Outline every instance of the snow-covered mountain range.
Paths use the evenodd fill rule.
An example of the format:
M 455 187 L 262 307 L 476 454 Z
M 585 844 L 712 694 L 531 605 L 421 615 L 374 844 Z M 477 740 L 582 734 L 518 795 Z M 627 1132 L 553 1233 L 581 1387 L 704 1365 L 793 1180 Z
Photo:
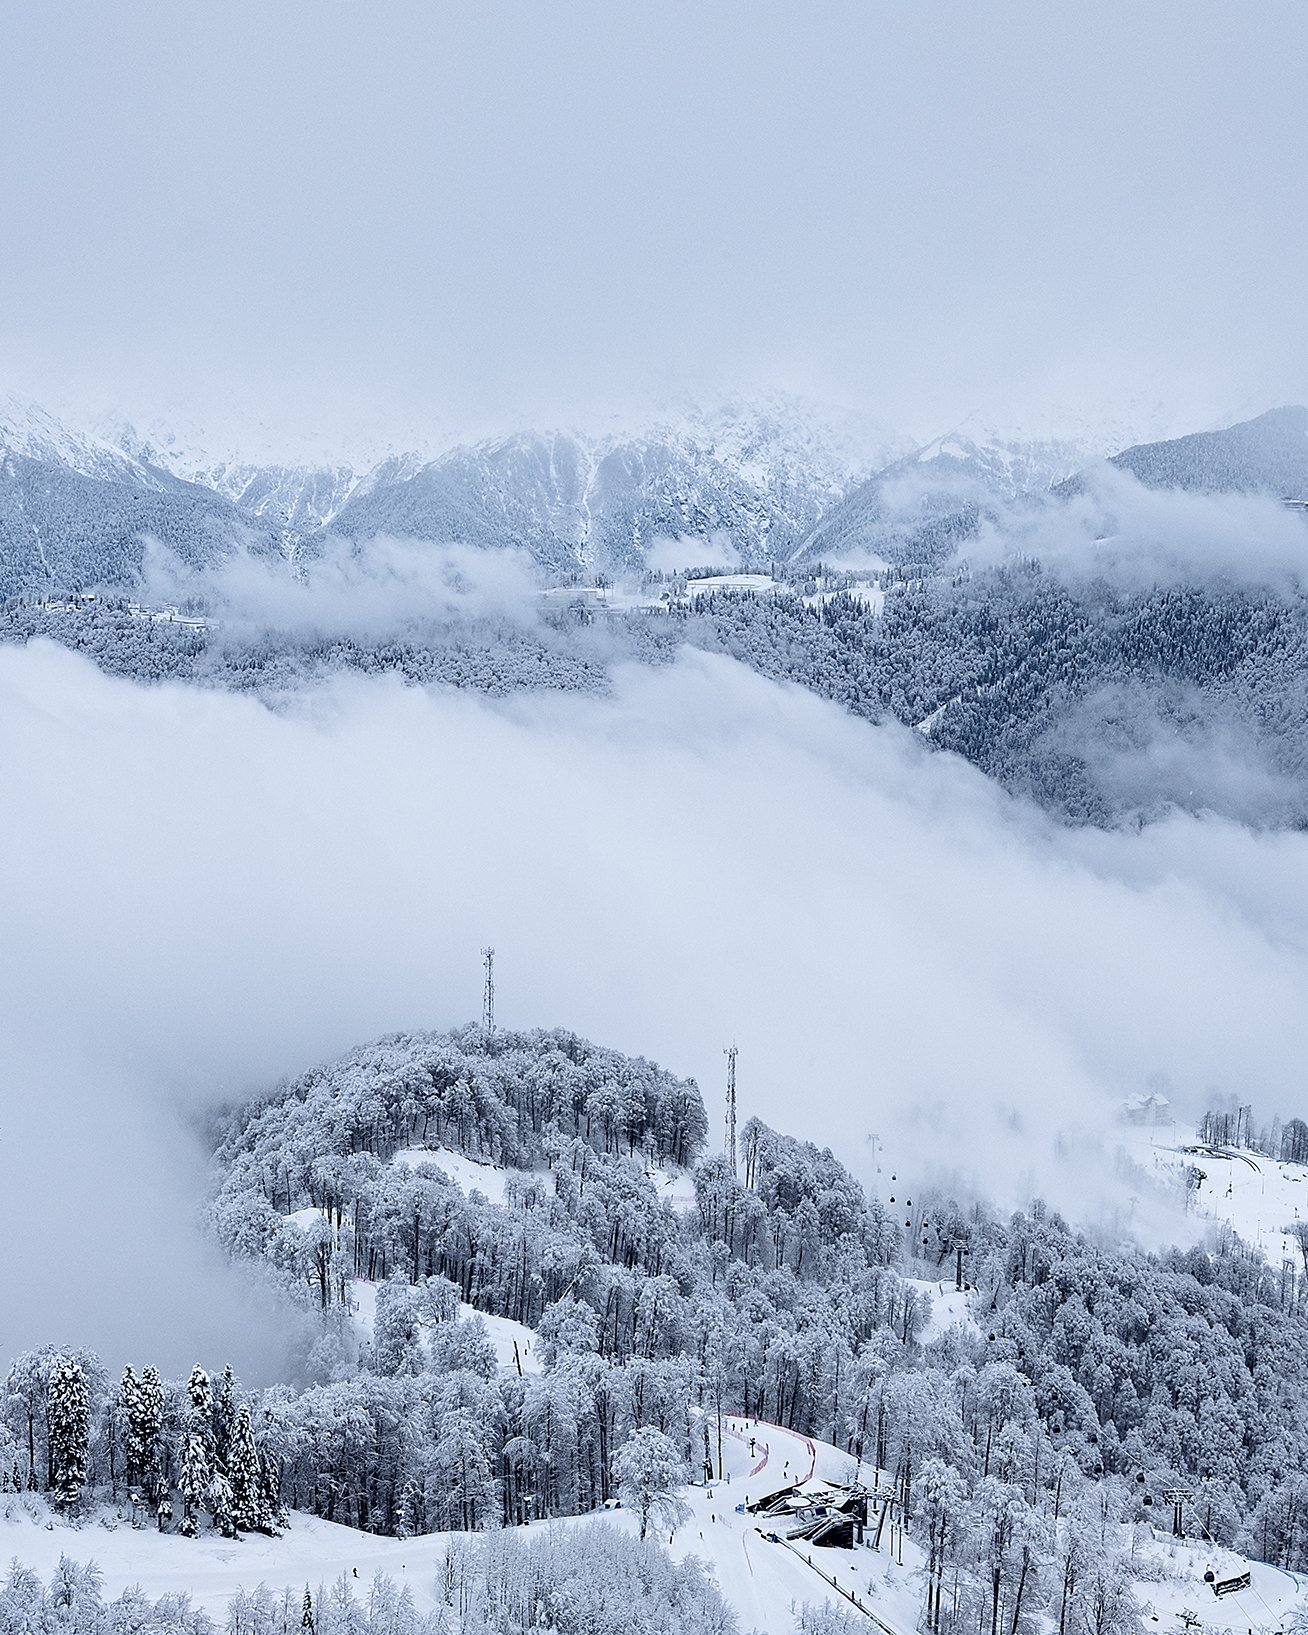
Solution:
M 971 421 L 919 447 L 882 427 L 784 398 L 685 411 L 598 433 L 531 430 L 421 453 L 395 451 L 368 462 L 258 461 L 211 449 L 204 439 L 155 426 L 143 433 L 118 416 L 83 431 L 32 405 L 0 401 L 0 592 L 129 583 L 139 570 L 147 540 L 156 539 L 191 566 L 205 567 L 238 550 L 285 561 L 317 553 L 333 535 L 357 542 L 385 536 L 525 550 L 546 571 L 563 577 L 642 566 L 663 540 L 684 541 L 690 555 L 749 566 L 882 555 L 897 561 L 938 560 L 992 508 L 1075 483 L 1081 470 L 1107 456 L 1146 482 L 1196 488 L 1261 487 L 1287 498 L 1308 494 L 1308 413 L 1284 408 L 1233 428 L 1118 450 L 1100 428 L 1004 434 Z

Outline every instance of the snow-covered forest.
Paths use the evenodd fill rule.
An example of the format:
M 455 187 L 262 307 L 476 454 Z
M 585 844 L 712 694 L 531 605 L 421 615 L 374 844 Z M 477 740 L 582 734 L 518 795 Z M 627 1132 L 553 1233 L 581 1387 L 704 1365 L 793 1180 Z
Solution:
M 873 1176 L 854 1141 L 835 1151 L 803 1139 L 804 1072 L 785 1086 L 790 1119 L 746 1117 L 733 1163 L 693 1079 L 562 1030 L 497 1030 L 488 1021 L 447 1031 L 394 1033 L 270 1087 L 204 1103 L 211 1176 L 204 1231 L 275 1313 L 294 1355 L 277 1379 L 243 1382 L 220 1351 L 177 1374 L 143 1347 L 108 1366 L 73 1333 L 13 1356 L 0 1409 L 0 1511 L 17 1532 L 0 1614 L 12 1628 L 233 1630 L 556 1631 L 649 1628 L 834 1631 L 879 1620 L 884 1635 L 1131 1635 L 1189 1608 L 1187 1584 L 1230 1584 L 1235 1616 L 1300 1617 L 1295 1575 L 1308 1569 L 1308 1233 L 1296 1205 L 1308 1135 L 1292 1106 L 1256 1127 L 1242 1083 L 1159 1143 L 1099 1129 L 1094 1164 L 1113 1206 L 1087 1213 L 1029 1184 L 1016 1212 L 904 1129 Z M 1077 835 L 1167 832 L 1181 812 L 1293 838 L 1304 818 L 1303 664 L 1308 603 L 1286 561 L 1303 519 L 1239 495 L 1221 557 L 1251 520 L 1267 522 L 1277 566 L 1176 565 L 1164 538 L 1147 573 L 1110 551 L 1071 563 L 1041 542 L 1042 524 L 1089 502 L 1075 483 L 1049 499 L 1019 498 L 1007 513 L 936 508 L 913 530 L 860 497 L 893 561 L 835 566 L 810 553 L 739 575 L 709 560 L 599 574 L 501 572 L 482 555 L 376 545 L 284 570 L 273 551 L 194 571 L 171 552 L 151 558 L 176 601 L 70 583 L 11 597 L 0 616 L 5 645 L 57 642 L 142 695 L 213 700 L 293 722 L 339 684 L 381 686 L 513 712 L 540 696 L 604 707 L 637 675 L 672 678 L 697 661 L 754 672 L 769 702 L 797 686 L 860 724 L 907 729 L 906 768 L 949 750 Z M 862 1518 L 848 1559 L 799 1535 L 835 1501 Z M 749 841 L 694 841 L 710 868 L 735 868 Z M 766 1483 L 790 1495 L 776 1514 L 748 1509 Z M 659 878 L 685 898 L 675 855 Z
M 695 1083 L 562 1032 L 469 1028 L 383 1039 L 232 1108 L 215 1125 L 211 1227 L 230 1255 L 253 1263 L 313 1321 L 298 1383 L 248 1391 L 226 1369 L 165 1381 L 148 1359 L 111 1379 L 93 1353 L 51 1347 L 16 1358 L 7 1376 L 2 1467 L 10 1517 L 40 1494 L 63 1521 L 103 1515 L 188 1539 L 296 1532 L 291 1512 L 402 1541 L 439 1533 L 467 1537 L 622 1507 L 673 1538 L 690 1516 L 680 1490 L 724 1483 L 744 1426 L 773 1426 L 830 1447 L 875 1495 L 868 1531 L 909 1540 L 923 1629 L 1139 1630 L 1143 1542 L 1171 1525 L 1175 1492 L 1182 1535 L 1295 1572 L 1308 1570 L 1308 1270 L 1275 1266 L 1228 1229 L 1204 1245 L 1156 1254 L 1089 1240 L 1043 1204 L 1010 1217 L 891 1176 L 886 1198 L 870 1197 L 829 1152 L 750 1120 L 741 1129 L 739 1170 L 707 1149 L 707 1117 Z M 318 1629 L 514 1628 L 515 1595 L 549 1599 L 576 1568 L 565 1547 L 546 1550 L 529 1535 L 459 1557 L 459 1595 L 422 1614 L 391 1584 L 335 1586 L 316 1615 Z M 704 1577 L 631 1555 L 632 1541 L 586 1533 L 586 1562 L 604 1561 L 692 1629 L 729 1629 L 732 1615 Z M 71 1609 L 98 1606 L 94 1574 L 62 1566 L 48 1587 L 15 1568 L 0 1602 L 15 1629 L 40 1606 L 54 1627 L 99 1628 Z M 301 1609 L 295 1588 L 232 1606 L 233 1629 L 270 1630 Z M 105 1627 L 186 1627 L 186 1609 L 172 1602 L 95 1610 Z
M 0 290 L 0 1635 L 1308 1635 L 1308 303 L 1303 171 L 1308 7 L 1218 0 L 953 6 L 837 0 L 322 4 L 320 0 L 67 0 L 6 8 Z
M 381 629 L 364 633 L 286 619 L 261 627 L 227 619 L 222 589 L 194 580 L 195 604 L 212 622 L 148 616 L 122 593 L 72 601 L 25 593 L 0 606 L 0 641 L 53 640 L 84 653 L 109 673 L 149 682 L 179 680 L 277 698 L 341 674 L 396 675 L 411 684 L 453 686 L 498 698 L 543 690 L 604 696 L 619 664 L 667 665 L 686 649 L 725 654 L 771 679 L 801 685 L 861 718 L 915 729 L 924 745 L 960 755 L 1005 787 L 1069 823 L 1105 825 L 1154 821 L 1176 810 L 1209 811 L 1265 828 L 1295 828 L 1308 815 L 1308 746 L 1303 676 L 1308 668 L 1308 607 L 1301 581 L 1278 570 L 1139 567 L 1106 561 L 1073 572 L 1037 554 L 1061 522 L 1036 515 L 1018 530 L 1024 552 L 998 564 L 968 559 L 968 532 L 937 562 L 857 572 L 813 562 L 774 568 L 751 583 L 705 569 L 636 575 L 627 591 L 566 582 L 507 614 L 454 604 L 435 615 L 424 609 L 419 585 L 395 600 Z M 1308 550 L 1308 522 L 1288 516 L 1289 544 Z

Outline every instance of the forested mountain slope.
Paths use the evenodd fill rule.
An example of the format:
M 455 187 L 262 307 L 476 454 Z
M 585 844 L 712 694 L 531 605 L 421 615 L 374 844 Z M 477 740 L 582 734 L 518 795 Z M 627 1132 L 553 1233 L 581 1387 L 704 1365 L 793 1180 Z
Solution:
M 527 436 L 453 450 L 435 461 L 388 460 L 367 476 L 274 469 L 210 470 L 237 498 L 228 499 L 150 463 L 146 445 L 123 434 L 122 447 L 80 438 L 40 416 L 0 424 L 11 451 L 0 462 L 0 580 L 30 588 L 0 604 L 0 640 L 49 637 L 86 652 L 112 673 L 278 693 L 343 669 L 505 695 L 525 688 L 604 692 L 618 662 L 666 663 L 685 645 L 726 653 L 771 677 L 804 685 L 863 718 L 909 726 L 1065 821 L 1144 822 L 1176 808 L 1284 828 L 1308 818 L 1308 526 L 1299 511 L 1243 494 L 1294 495 L 1308 478 L 1308 411 L 1284 408 L 1225 431 L 1127 449 L 1107 491 L 1092 472 L 1039 495 L 1071 455 L 1060 443 L 1022 449 L 954 434 L 848 488 L 851 454 L 779 412 L 708 420 L 622 440 Z M 448 595 L 438 613 L 424 612 L 420 577 L 410 606 L 387 558 L 376 569 L 390 608 L 353 626 L 339 611 L 344 584 L 367 585 L 374 532 L 469 541 L 474 556 L 515 545 L 545 570 L 512 607 Z M 190 596 L 191 623 L 113 593 L 75 599 L 76 586 L 137 577 L 149 540 L 157 543 Z M 668 535 L 686 535 L 682 557 L 724 545 L 765 570 L 753 580 L 641 567 Z M 212 565 L 244 557 L 271 565 L 254 615 L 230 609 Z M 317 574 L 337 602 L 327 626 L 291 604 Z M 1212 499 L 1145 494 L 1145 484 L 1234 494 Z M 476 579 L 466 557 L 451 583 Z
M 1186 489 L 1201 492 L 1261 491 L 1287 499 L 1308 499 L 1308 409 L 1301 406 L 1276 408 L 1252 420 L 1221 430 L 1198 433 L 1164 442 L 1135 446 L 1113 457 L 1110 463 L 1151 487 Z
M 668 614 L 614 612 L 599 620 L 585 605 L 541 606 L 537 617 L 414 616 L 379 634 L 320 633 L 312 627 L 241 631 L 147 614 L 120 598 L 74 603 L 21 600 L 0 609 L 0 640 L 52 639 L 84 652 L 109 672 L 145 680 L 175 679 L 276 695 L 344 670 L 468 688 L 500 697 L 526 688 L 605 693 L 617 662 L 668 663 L 686 646 L 730 655 L 766 676 L 806 687 L 861 717 L 917 729 L 924 744 L 954 752 L 1064 821 L 1104 824 L 1154 819 L 1170 810 L 1210 811 L 1267 827 L 1299 826 L 1308 816 L 1308 598 L 1293 584 L 1259 586 L 1216 575 L 1194 583 L 1131 585 L 1107 576 L 1077 579 L 1028 563 L 910 579 L 887 575 L 874 599 L 844 574 L 815 579 L 779 581 L 772 596 L 711 590 Z
M 73 431 L 39 409 L 9 401 L 0 402 L 0 595 L 28 589 L 65 591 L 102 583 L 129 585 L 139 576 L 147 541 L 156 541 L 183 562 L 198 569 L 243 551 L 270 557 L 280 553 L 277 538 L 258 519 L 203 485 L 192 483 L 106 441 Z
M 917 728 L 937 747 L 957 752 L 1011 789 L 1074 823 L 1153 818 L 1170 809 L 1207 810 L 1269 826 L 1300 826 L 1308 817 L 1308 606 L 1303 590 L 1252 586 L 1217 578 L 1201 583 L 1134 587 L 1099 578 L 1078 582 L 1029 564 L 890 585 L 882 612 L 839 592 L 813 607 L 794 597 L 760 599 L 722 595 L 701 602 L 686 639 L 719 648 L 769 675 L 802 683 L 858 714 Z
M 751 1121 L 742 1130 L 740 1168 L 704 1154 L 708 1124 L 694 1083 L 559 1030 L 466 1029 L 390 1036 L 232 1108 L 217 1126 L 212 1226 L 233 1257 L 265 1270 L 313 1326 L 302 1382 L 254 1393 L 202 1369 L 172 1385 L 148 1367 L 111 1383 L 93 1355 L 51 1347 L 18 1359 L 9 1373 L 2 1470 L 73 1516 L 134 1492 L 185 1534 L 277 1532 L 287 1506 L 371 1533 L 402 1538 L 584 1514 L 618 1498 L 676 1533 L 685 1516 L 677 1490 L 692 1478 L 724 1484 L 752 1420 L 826 1444 L 874 1481 L 891 1526 L 907 1526 L 930 1627 L 960 1635 L 992 1616 L 1021 1631 L 1041 1618 L 1088 1631 L 1088 1608 L 1108 1597 L 1122 1635 L 1139 1628 L 1140 1545 L 1172 1489 L 1185 1488 L 1185 1533 L 1294 1571 L 1308 1566 L 1302 1472 L 1308 1455 L 1308 1277 L 1291 1267 L 1274 1269 L 1227 1230 L 1209 1246 L 1155 1254 L 1094 1243 L 1041 1204 L 1009 1219 L 910 1182 L 907 1151 L 886 1198 L 870 1197 L 830 1153 Z M 512 1320 L 532 1333 L 536 1366 L 497 1354 L 486 1323 Z M 664 1190 L 664 1177 L 693 1162 L 693 1205 Z M 954 1320 L 932 1320 L 935 1298 Z

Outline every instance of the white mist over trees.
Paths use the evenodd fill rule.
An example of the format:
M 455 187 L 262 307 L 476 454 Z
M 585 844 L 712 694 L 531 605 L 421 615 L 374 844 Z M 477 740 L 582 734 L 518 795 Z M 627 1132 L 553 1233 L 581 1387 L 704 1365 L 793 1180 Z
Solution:
M 165 1269 L 138 1297 L 174 1372 L 262 1334 L 184 1226 L 204 1178 L 192 1139 L 158 1110 L 177 1097 L 201 1104 L 417 1018 L 456 1023 L 480 1005 L 479 947 L 495 936 L 508 1017 L 566 1016 L 592 1035 L 672 1061 L 710 1085 L 720 1076 L 724 1018 L 749 1044 L 743 1105 L 785 1128 L 801 1099 L 810 1128 L 856 1155 L 864 1136 L 929 1122 L 932 1157 L 965 1170 L 985 1150 L 988 1189 L 1035 1173 L 1054 1195 L 1112 1195 L 1090 1159 L 1058 1156 L 1157 1070 L 1201 1101 L 1208 1088 L 1257 1084 L 1260 1106 L 1295 1113 L 1307 873 L 1298 836 L 1252 837 L 1229 825 L 1173 817 L 1135 834 L 1054 831 L 954 763 L 715 658 L 622 672 L 609 698 L 517 697 L 503 703 L 348 680 L 278 713 L 251 699 L 109 681 L 67 655 L 41 647 L 0 652 L 7 848 L 0 872 L 11 934 L 1 955 L 11 1182 L 0 1198 L 11 1254 L 2 1273 L 23 1343 L 41 1344 L 76 1311 L 118 1361 L 141 1352 L 111 1296 L 128 1257 Z M 81 1228 L 81 1200 L 138 1150 L 141 1194 L 115 1242 Z M 70 1245 L 62 1284 L 26 1282 L 40 1243 Z

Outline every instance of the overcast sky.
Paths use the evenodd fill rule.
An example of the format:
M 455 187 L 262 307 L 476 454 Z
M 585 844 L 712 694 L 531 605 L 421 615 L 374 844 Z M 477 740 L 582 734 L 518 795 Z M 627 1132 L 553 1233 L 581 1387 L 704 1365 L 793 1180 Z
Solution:
M 853 403 L 923 436 L 973 413 L 1009 418 L 1056 402 L 1102 409 L 1160 397 L 1196 421 L 1308 393 L 1308 216 L 1303 207 L 1308 10 L 1300 4 L 1001 5 L 569 3 L 452 6 L 419 1 L 51 1 L 6 15 L 0 126 L 5 162 L 0 293 L 0 383 L 50 400 L 189 407 L 199 419 L 290 424 L 326 436 L 369 423 L 489 425 L 571 416 L 692 393 L 768 385 Z

